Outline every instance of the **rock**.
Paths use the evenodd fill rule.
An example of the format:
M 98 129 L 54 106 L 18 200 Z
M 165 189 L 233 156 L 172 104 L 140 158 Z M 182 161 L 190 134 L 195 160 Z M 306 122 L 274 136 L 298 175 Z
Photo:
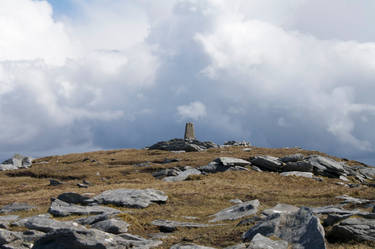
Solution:
M 32 230 L 26 230 L 20 235 L 22 239 L 21 240 L 25 242 L 33 242 L 39 239 L 45 235 L 45 233 L 43 232 Z
M 93 198 L 93 201 L 100 204 L 112 204 L 118 206 L 124 207 L 139 208 L 144 208 L 148 206 L 153 203 L 165 203 L 168 198 L 162 191 L 151 189 L 137 190 L 139 189 L 119 189 L 115 190 L 110 190 L 106 191 L 99 195 Z
M 165 169 L 152 173 L 152 175 L 156 178 L 161 178 L 171 176 L 177 176 L 181 171 L 180 169 L 175 167 L 176 168 L 169 168 Z
M 283 165 L 283 164 L 278 158 L 270 156 L 257 156 L 250 160 L 252 165 L 254 165 L 258 167 L 262 170 L 270 171 L 274 171 L 278 172 L 283 170 L 281 169 Z
M 375 203 L 375 200 L 360 199 L 358 198 L 351 197 L 347 195 L 343 195 L 341 196 L 337 196 L 336 198 L 344 200 L 341 202 L 343 203 L 347 203 L 358 204 L 362 204 Z
M 22 222 L 26 228 L 35 230 L 47 233 L 56 231 L 58 229 L 80 228 L 84 227 L 82 225 L 81 227 L 78 223 L 69 221 L 57 221 L 49 218 L 37 216 L 33 216 L 35 217 L 31 217 L 27 218 L 23 221 Z
M 249 245 L 247 248 L 250 249 L 287 249 L 288 247 L 288 242 L 287 242 L 283 240 L 279 240 L 275 241 L 268 238 L 259 233 L 254 236 Z
M 224 144 L 224 146 L 243 146 L 247 147 L 251 146 L 251 143 L 250 142 L 242 141 L 235 141 L 231 140 L 233 141 L 226 141 Z
M 167 233 L 176 231 L 178 227 L 187 227 L 191 228 L 208 227 L 213 225 L 188 222 L 183 222 L 167 220 L 153 220 L 151 224 L 158 227 L 161 232 L 167 232 Z
M 314 174 L 319 175 L 335 178 L 339 178 L 342 175 L 346 174 L 346 172 L 344 168 L 342 163 L 336 161 L 329 158 L 317 155 L 314 155 L 310 156 L 306 159 L 308 163 L 310 163 L 313 167 Z
M 179 172 L 178 175 L 174 176 L 169 176 L 164 178 L 163 180 L 167 182 L 171 182 L 182 181 L 186 180 L 189 176 L 196 175 L 201 175 L 201 171 L 198 170 L 190 167 L 186 166 L 184 170 Z
M 48 212 L 53 215 L 59 217 L 63 217 L 73 215 L 85 215 L 106 214 L 116 214 L 121 213 L 121 211 L 113 208 L 101 206 L 82 206 L 74 204 L 67 203 L 58 199 L 54 199 L 56 200 L 53 200 L 49 209 Z
M 331 241 L 348 241 L 352 240 L 361 241 L 375 241 L 375 219 L 353 218 L 349 218 L 342 221 L 338 224 L 334 226 L 328 235 L 328 239 Z
M 226 247 L 223 249 L 246 249 L 248 245 L 249 244 L 243 243 L 235 245 L 232 246 Z
M 190 243 L 178 243 L 180 244 L 176 244 L 169 248 L 172 249 L 214 249 L 216 248 L 202 246 Z
M 241 166 L 246 166 L 251 164 L 247 161 L 242 159 L 230 157 L 219 157 L 214 160 L 208 164 L 209 165 L 199 167 L 198 169 L 203 172 L 209 173 L 213 173 L 222 172 L 234 167 Z
M 180 162 L 181 160 L 177 158 L 170 159 L 168 158 L 163 159 L 165 160 L 159 161 L 153 161 L 153 163 L 163 164 L 167 164 L 176 162 Z
M 251 164 L 251 169 L 258 172 L 263 172 L 259 167 L 252 165 Z
M 32 166 L 32 160 L 34 160 L 30 157 L 23 156 L 19 154 L 15 154 L 13 157 L 7 160 L 6 160 L 0 164 L 0 171 L 11 170 L 21 169 L 24 168 L 28 168 Z
M 334 206 L 329 206 L 312 208 L 312 212 L 316 214 L 333 214 L 331 213 L 340 214 L 344 214 L 342 215 L 348 214 L 355 215 L 353 214 L 357 214 L 361 211 L 355 210 L 346 210 L 341 207 L 344 205 L 336 205 Z
M 228 201 L 234 204 L 239 204 L 243 203 L 243 201 L 239 199 L 232 199 Z
M 45 236 L 40 239 L 36 241 L 32 249 L 49 249 L 53 248 L 60 249 L 70 249 L 74 248 L 85 249 L 124 249 L 131 248 L 131 244 L 127 241 L 119 236 L 103 232 L 99 230 L 82 228 L 78 229 L 74 228 L 70 229 L 66 228 L 64 229 L 57 229 L 54 231 L 45 235 Z
M 294 162 L 302 161 L 304 159 L 304 155 L 299 153 L 290 155 L 280 158 L 280 161 L 285 163 Z
M 245 233 L 243 234 L 243 238 L 246 242 L 252 240 L 256 234 L 260 233 L 264 236 L 276 236 L 292 244 L 297 248 L 320 249 L 325 249 L 326 247 L 324 239 L 324 230 L 318 218 L 312 214 L 311 209 L 302 207 L 297 212 L 282 214 L 278 213 L 271 215 L 265 220 L 260 222 Z
M 375 167 L 366 167 L 359 169 L 359 172 L 367 178 L 369 179 L 374 178 L 375 178 Z
M 76 219 L 75 222 L 76 222 L 82 225 L 91 225 L 95 223 L 109 219 L 115 215 L 109 214 L 101 214 L 99 215 L 95 215 L 83 218 Z
M 346 182 L 350 181 L 348 178 L 342 175 L 338 177 L 340 178 L 339 179 L 343 181 L 347 181 Z
M 54 179 L 50 179 L 49 187 L 50 186 L 57 186 L 63 184 L 59 181 Z
M 249 152 L 253 150 L 250 148 L 243 148 L 242 151 L 247 152 Z
M 295 206 L 287 204 L 277 204 L 277 205 L 271 208 L 265 210 L 261 213 L 267 216 L 270 216 L 274 214 L 292 214 L 298 212 L 299 208 Z
M 15 232 L 9 231 L 4 229 L 0 229 L 0 246 L 6 244 L 10 243 L 16 240 L 19 240 L 20 238 L 19 234 Z
M 215 218 L 209 221 L 211 222 L 215 222 L 225 220 L 233 220 L 252 215 L 257 213 L 259 204 L 260 204 L 258 200 L 254 200 L 250 201 L 247 201 L 225 209 L 213 215 Z
M 31 248 L 33 244 L 32 243 L 28 243 L 24 242 L 21 240 L 17 240 L 10 243 L 6 244 L 0 246 L 1 249 L 29 249 Z
M 129 242 L 133 247 L 134 248 L 146 249 L 154 247 L 157 247 L 163 243 L 162 241 L 156 240 L 152 240 L 146 239 L 142 237 L 126 233 L 125 233 L 117 235 Z
M 194 152 L 204 150 L 210 148 L 214 148 L 218 147 L 217 145 L 211 142 L 201 142 L 197 140 L 192 140 L 176 139 L 178 138 L 167 141 L 162 141 L 155 144 L 149 147 L 150 150 L 158 150 L 175 151 L 179 151 Z
M 241 220 L 236 226 L 236 227 L 239 226 L 247 226 L 257 222 L 261 221 L 265 219 L 265 216 L 263 215 L 259 216 L 255 216 Z
M 24 218 L 20 220 L 18 220 L 12 223 L 12 226 L 19 227 L 25 227 L 25 224 L 30 221 L 33 222 L 36 220 L 41 219 L 49 219 L 53 216 L 51 215 L 47 213 L 48 214 L 41 214 L 34 216 Z
M 79 194 L 78 193 L 66 192 L 61 194 L 56 198 L 64 202 L 74 204 L 86 204 L 87 202 L 90 198 Z
M 287 172 L 293 171 L 308 172 L 313 172 L 313 166 L 309 163 L 305 161 L 299 161 L 297 162 L 289 162 L 285 164 L 283 168 L 282 166 L 282 171 Z
M 101 221 L 98 222 L 93 224 L 91 227 L 105 232 L 115 234 L 119 234 L 127 232 L 129 224 L 121 220 L 115 219 L 110 219 Z
M 341 214 L 331 213 L 333 214 L 328 214 L 327 218 L 323 220 L 323 226 L 328 227 L 326 226 L 331 226 L 342 220 L 349 218 L 353 214 Z
M 22 211 L 26 211 L 31 210 L 37 208 L 34 206 L 30 205 L 26 203 L 19 203 L 15 202 L 15 203 L 10 204 L 2 207 L 0 210 L 0 214 L 3 213 L 8 213 Z
M 313 173 L 309 172 L 292 171 L 291 171 L 289 172 L 284 172 L 279 174 L 282 176 L 295 176 L 300 177 L 313 178 Z
M 14 221 L 20 218 L 19 217 L 18 215 L 8 215 L 6 216 L 0 216 L 0 221 L 10 221 L 8 222 Z
M 80 188 L 87 188 L 90 186 L 87 184 L 81 183 L 77 183 L 77 186 Z

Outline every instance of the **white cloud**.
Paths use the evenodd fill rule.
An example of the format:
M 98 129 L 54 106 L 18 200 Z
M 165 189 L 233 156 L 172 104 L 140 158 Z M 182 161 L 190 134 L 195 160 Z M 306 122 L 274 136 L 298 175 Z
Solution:
M 179 116 L 183 119 L 190 119 L 197 120 L 197 119 L 205 117 L 207 114 L 205 105 L 199 101 L 191 102 L 191 103 L 187 105 L 182 105 L 177 107 L 177 109 Z

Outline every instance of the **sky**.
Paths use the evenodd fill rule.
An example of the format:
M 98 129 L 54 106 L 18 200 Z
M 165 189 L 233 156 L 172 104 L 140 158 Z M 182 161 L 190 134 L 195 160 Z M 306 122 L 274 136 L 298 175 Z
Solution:
M 185 121 L 194 122 L 198 139 L 213 141 L 220 144 L 228 140 L 246 140 L 259 147 L 299 147 L 310 150 L 317 150 L 340 157 L 353 159 L 375 165 L 375 28 L 375 0 L 230 0 L 48 0 L 0 0 L 0 159 L 6 159 L 17 153 L 38 157 L 50 155 L 118 148 L 141 148 L 157 142 L 183 136 Z

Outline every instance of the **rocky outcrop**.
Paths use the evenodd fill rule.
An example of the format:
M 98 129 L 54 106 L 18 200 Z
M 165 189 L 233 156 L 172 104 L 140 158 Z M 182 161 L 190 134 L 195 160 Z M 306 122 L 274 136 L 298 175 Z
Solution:
M 0 171 L 11 170 L 21 169 L 24 168 L 28 168 L 32 166 L 32 161 L 33 159 L 31 157 L 23 156 L 19 154 L 16 154 L 11 158 L 7 160 L 6 160 L 0 164 Z
M 256 166 L 262 170 L 280 172 L 283 165 L 283 164 L 278 158 L 270 156 L 256 156 L 250 160 L 251 164 Z
M 196 228 L 207 227 L 212 226 L 212 225 L 196 223 L 188 222 L 183 222 L 167 220 L 154 220 L 151 224 L 158 227 L 161 232 L 173 232 L 175 231 L 180 227 Z
M 252 215 L 257 213 L 259 204 L 260 204 L 258 200 L 251 200 L 253 201 L 244 202 L 225 209 L 213 215 L 215 218 L 209 221 L 211 222 L 215 222 L 225 220 L 233 220 Z
M 334 226 L 328 235 L 329 240 L 338 241 L 348 241 L 352 240 L 359 241 L 375 241 L 375 219 L 353 218 L 349 218 L 342 221 L 338 224 Z
M 157 178 L 163 178 L 164 181 L 169 182 L 183 181 L 187 179 L 189 176 L 194 175 L 200 175 L 201 171 L 198 170 L 189 166 L 186 166 L 182 168 L 176 168 L 178 167 L 172 168 L 164 169 L 160 171 L 153 173 L 153 176 Z
M 215 148 L 218 147 L 215 143 L 211 142 L 202 142 L 197 140 L 181 139 L 176 139 L 178 138 L 167 141 L 162 141 L 155 144 L 149 147 L 150 150 L 157 150 L 176 151 L 180 151 L 193 152 L 200 151 L 211 148 Z
M 254 236 L 249 245 L 247 248 L 248 249 L 287 249 L 288 247 L 288 242 L 287 242 L 283 240 L 277 240 L 275 241 L 268 238 L 259 233 Z
M 302 177 L 309 178 L 313 178 L 313 173 L 309 172 L 292 171 L 291 171 L 289 172 L 284 172 L 279 174 L 282 176 L 293 176 Z
M 214 249 L 216 248 L 202 246 L 191 243 L 178 243 L 180 244 L 176 244 L 169 248 L 172 249 Z
M 207 165 L 199 167 L 198 169 L 203 172 L 208 173 L 212 173 L 223 172 L 230 169 L 235 169 L 239 167 L 241 168 L 244 166 L 250 165 L 250 162 L 247 161 L 242 159 L 230 157 L 219 157 L 214 160 Z
M 247 147 L 251 146 L 251 143 L 246 141 L 238 141 L 230 140 L 232 141 L 227 141 L 222 145 L 227 146 L 242 146 Z
M 148 207 L 151 203 L 165 203 L 168 198 L 162 191 L 151 189 L 146 189 L 142 190 L 136 189 L 118 189 L 116 190 L 110 190 L 106 191 L 99 195 L 93 198 L 92 202 L 100 204 L 111 204 L 117 206 L 123 207 L 138 208 L 144 208 Z
M 129 230 L 128 229 L 129 224 L 121 220 L 115 219 L 111 218 L 113 219 L 109 219 L 101 221 L 94 223 L 91 227 L 108 233 L 117 234 L 125 233 Z
M 324 238 L 324 230 L 320 223 L 319 219 L 315 216 L 314 216 L 309 208 L 300 208 L 297 212 L 293 213 L 281 214 L 277 213 L 270 216 L 266 219 L 260 222 L 242 235 L 245 241 L 251 241 L 255 235 L 259 233 L 266 237 L 275 236 L 292 244 L 295 248 L 316 249 L 322 249 L 326 248 Z
M 265 216 L 270 216 L 274 214 L 292 214 L 298 212 L 299 208 L 295 206 L 292 205 L 279 203 L 275 206 L 271 208 L 263 210 L 262 214 L 267 215 Z
M 55 216 L 60 217 L 75 215 L 85 215 L 106 214 L 116 214 L 121 213 L 121 211 L 113 208 L 101 206 L 82 206 L 65 202 L 58 199 L 54 199 L 52 202 L 50 207 L 48 211 L 51 214 Z
M 58 199 L 64 202 L 74 204 L 86 204 L 87 202 L 90 198 L 86 196 L 81 195 L 77 193 L 69 192 L 65 192 L 67 193 L 63 193 L 57 196 L 57 200 Z
M 19 203 L 15 202 L 15 203 L 10 204 L 2 207 L 0 210 L 0 214 L 4 213 L 8 213 L 21 211 L 25 211 L 34 209 L 37 207 L 28 204 L 26 203 Z

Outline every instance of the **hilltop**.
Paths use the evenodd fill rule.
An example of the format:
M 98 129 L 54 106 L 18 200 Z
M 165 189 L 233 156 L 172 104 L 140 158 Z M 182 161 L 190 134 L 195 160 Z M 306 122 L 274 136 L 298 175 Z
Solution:
M 259 216 L 264 210 L 279 204 L 286 204 L 302 207 L 316 208 L 339 204 L 344 201 L 337 196 L 348 196 L 366 201 L 362 203 L 346 201 L 345 206 L 335 206 L 349 210 L 359 209 L 362 213 L 351 213 L 350 217 L 358 217 L 365 213 L 372 213 L 374 204 L 371 200 L 375 197 L 374 179 L 362 179 L 350 174 L 342 178 L 321 175 L 312 177 L 284 176 L 278 172 L 263 171 L 253 165 L 238 164 L 236 170 L 219 170 L 215 173 L 193 174 L 182 181 L 164 181 L 163 177 L 177 176 L 181 171 L 200 169 L 203 173 L 202 166 L 209 165 L 218 165 L 218 158 L 228 157 L 245 160 L 250 162 L 260 156 L 268 156 L 280 158 L 295 154 L 301 155 L 305 158 L 312 155 L 317 155 L 331 159 L 354 170 L 358 166 L 366 169 L 366 165 L 359 162 L 330 156 L 321 152 L 304 150 L 299 148 L 282 148 L 274 149 L 251 146 L 227 146 L 207 149 L 197 152 L 177 152 L 143 149 L 125 149 L 53 156 L 35 159 L 30 168 L 0 172 L 0 207 L 16 202 L 32 205 L 34 209 L 10 213 L 21 218 L 47 213 L 51 204 L 51 198 L 55 198 L 61 194 L 71 192 L 80 194 L 88 198 L 96 196 L 107 190 L 126 189 L 153 189 L 162 191 L 169 199 L 164 202 L 159 202 L 144 208 L 121 207 L 111 204 L 106 206 L 128 212 L 120 214 L 116 218 L 128 223 L 128 233 L 151 239 L 157 239 L 163 241 L 156 248 L 169 248 L 176 243 L 185 242 L 217 248 L 223 248 L 241 243 L 243 234 L 260 221 L 255 219 L 239 223 L 253 215 L 231 220 L 222 220 L 217 223 L 209 222 L 213 215 L 226 208 L 253 200 L 260 201 L 255 213 Z M 348 248 L 374 248 L 374 241 L 357 240 L 341 241 L 331 236 L 326 244 L 329 249 Z M 179 227 L 171 233 L 159 234 L 163 227 L 154 220 L 168 220 L 211 225 L 199 227 Z M 63 217 L 54 217 L 59 221 L 74 220 L 83 216 L 71 215 Z M 9 231 L 23 231 L 22 226 L 10 226 L 6 226 Z M 326 235 L 330 234 L 333 224 L 324 227 Z M 319 213 L 321 224 L 327 216 Z

